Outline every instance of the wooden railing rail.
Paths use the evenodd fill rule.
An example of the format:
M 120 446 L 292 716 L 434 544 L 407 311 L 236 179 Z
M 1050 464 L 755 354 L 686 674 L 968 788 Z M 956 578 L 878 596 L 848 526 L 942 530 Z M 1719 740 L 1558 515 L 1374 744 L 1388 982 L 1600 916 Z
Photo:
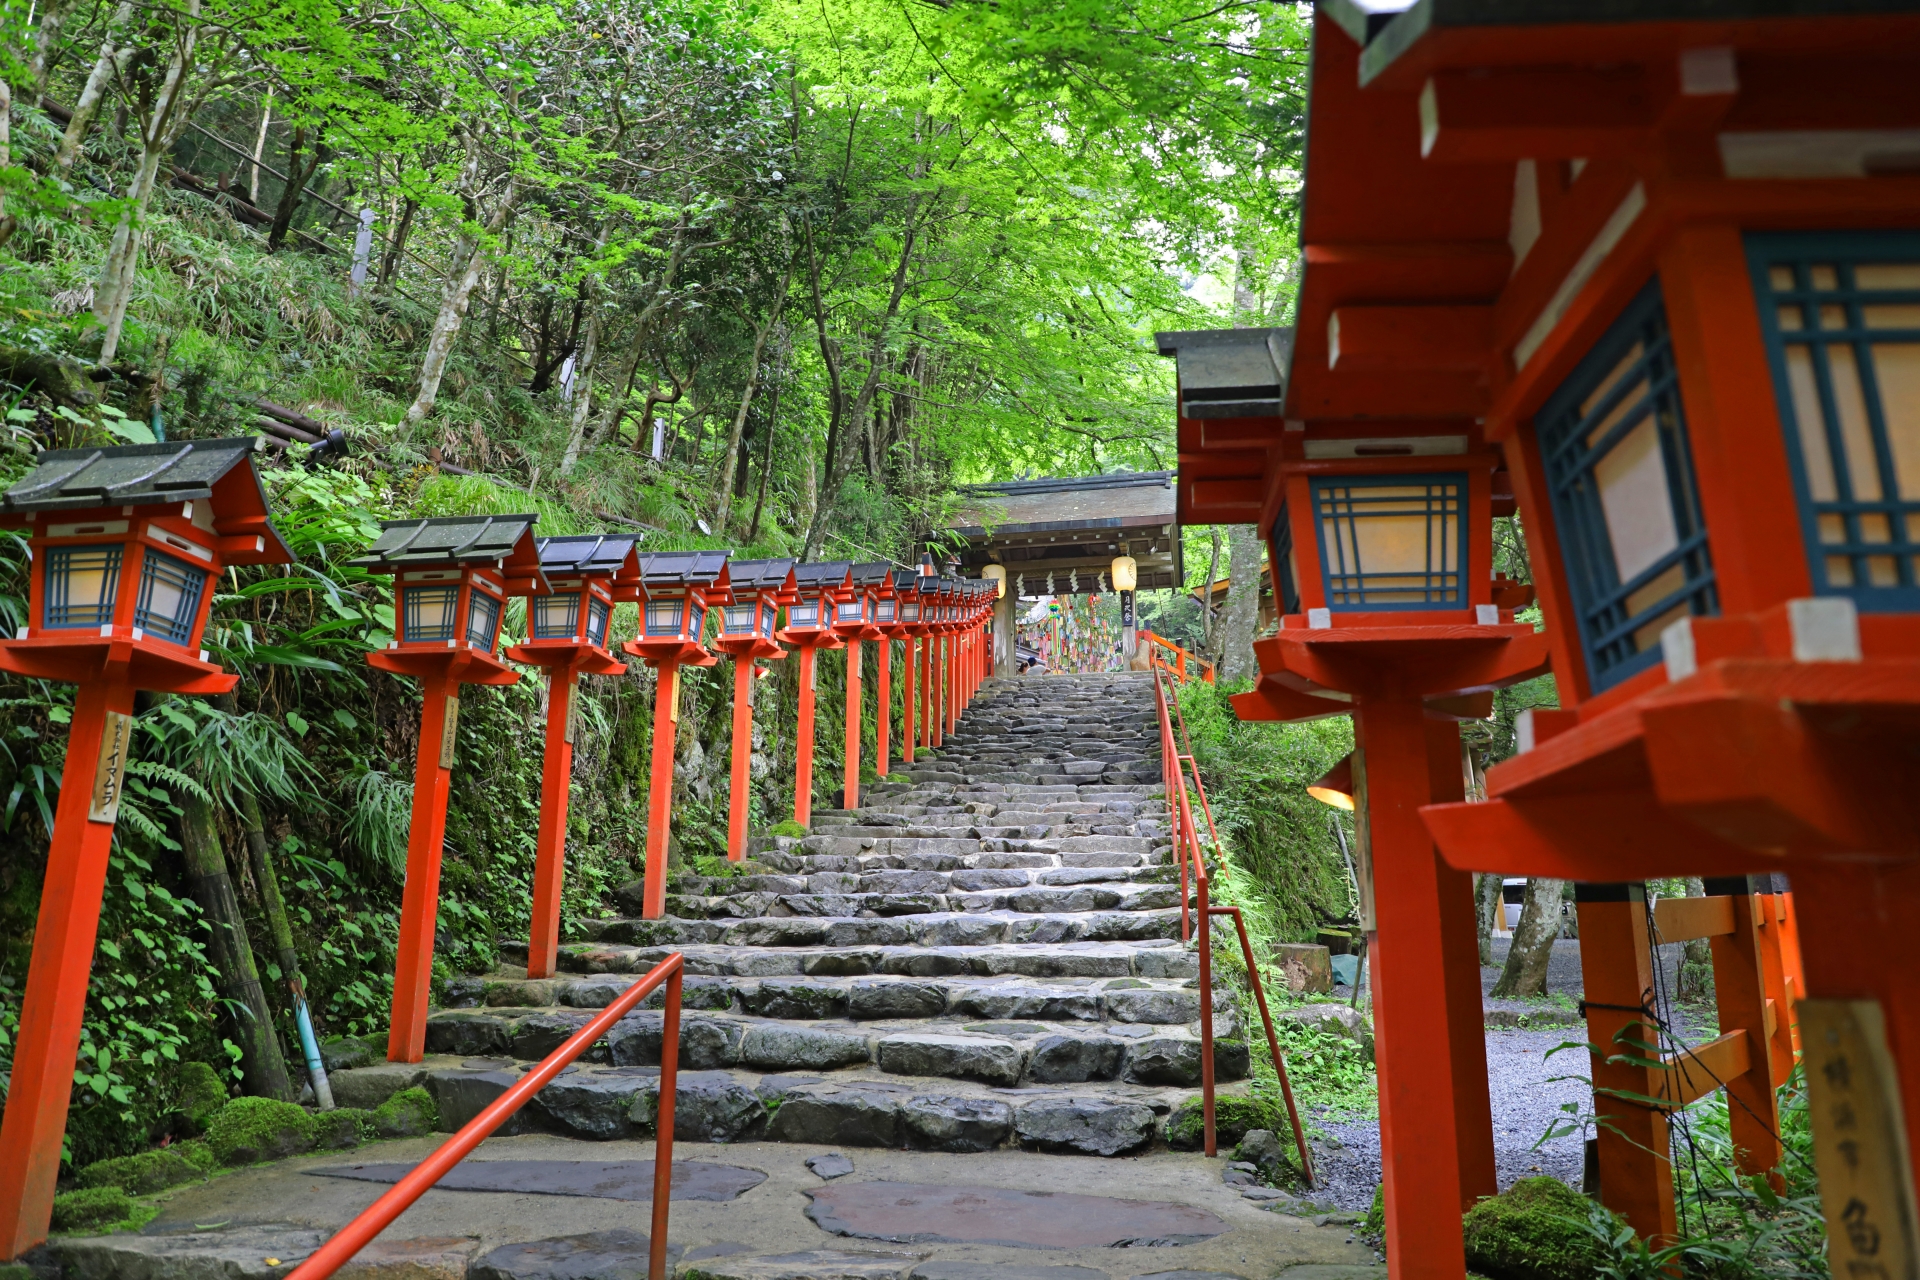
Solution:
M 672 1164 L 674 1113 L 684 960 L 680 952 L 668 956 L 488 1106 L 290 1273 L 287 1280 L 325 1280 L 337 1271 L 623 1017 L 662 985 L 666 986 L 650 1235 L 649 1280 L 667 1280 L 666 1251 Z
M 1190 673 L 1189 666 L 1196 668 L 1198 677 L 1207 683 L 1215 683 L 1214 665 L 1178 645 L 1147 630 L 1137 632 L 1138 641 L 1147 645 L 1150 665 L 1155 668 L 1168 671 L 1183 682 L 1193 678 L 1195 673 Z M 1164 658 L 1158 650 L 1168 651 Z

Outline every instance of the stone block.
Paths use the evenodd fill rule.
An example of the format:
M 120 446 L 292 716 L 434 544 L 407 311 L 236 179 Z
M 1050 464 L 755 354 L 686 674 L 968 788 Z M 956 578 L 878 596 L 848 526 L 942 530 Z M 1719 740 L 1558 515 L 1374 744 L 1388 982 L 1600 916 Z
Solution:
M 456 1132 L 521 1078 L 517 1070 L 457 1067 L 429 1071 L 426 1086 L 432 1095 L 436 1106 L 439 1132 Z M 493 1132 L 496 1137 L 512 1136 L 534 1131 L 535 1123 L 524 1106 Z
M 429 1053 L 469 1057 L 508 1053 L 511 1045 L 511 1023 L 498 1015 L 460 1010 L 442 1010 L 429 1014 L 425 1030 L 425 1049 Z
M 1196 1019 L 1200 1016 L 1200 1001 L 1198 991 L 1158 989 L 1109 991 L 1105 994 L 1109 1017 L 1118 1022 L 1144 1024 L 1181 1025 Z
M 818 1028 L 777 1025 L 758 1025 L 747 1031 L 740 1045 L 740 1061 L 748 1065 L 776 1071 L 809 1070 L 827 1070 L 871 1061 L 871 1051 L 866 1036 Z
M 475 1259 L 465 1274 L 465 1280 L 643 1280 L 648 1274 L 650 1243 L 648 1235 L 624 1229 L 604 1231 L 503 1245 Z M 682 1247 L 669 1243 L 667 1250 L 670 1271 Z
M 1086 925 L 1084 919 L 1070 915 L 1043 915 L 1018 918 L 1008 923 L 1006 936 L 1008 942 L 1018 944 L 1058 944 L 1079 941 L 1085 935 Z
M 538 1115 L 543 1126 L 566 1136 L 594 1140 L 610 1140 L 628 1137 L 631 1132 L 630 1114 L 637 1098 L 652 1088 L 657 1088 L 657 1070 L 645 1068 L 618 1068 L 602 1071 L 567 1071 L 547 1085 L 530 1100 L 527 1109 Z
M 1102 1018 L 1102 995 L 1090 990 L 1072 987 L 1048 988 L 1015 983 L 969 988 L 953 1000 L 953 1010 L 959 1016 L 992 1019 L 1033 1019 L 1096 1022 Z
M 428 1069 L 420 1064 L 396 1063 L 384 1063 L 330 1073 L 329 1080 L 337 1106 L 373 1110 L 395 1094 L 424 1083 Z
M 678 1273 L 681 1280 L 902 1280 L 924 1254 L 903 1255 L 874 1252 L 844 1252 L 833 1250 L 811 1250 L 789 1254 L 754 1256 L 734 1254 L 686 1262 Z
M 1094 1080 L 1110 1080 L 1118 1076 L 1125 1053 L 1125 1044 L 1107 1036 L 1070 1036 L 1057 1034 L 1042 1037 L 1032 1046 L 1029 1072 L 1032 1079 L 1040 1083 L 1076 1083 Z
M 918 1033 L 901 1033 L 882 1038 L 877 1045 L 877 1062 L 881 1069 L 891 1074 L 975 1079 L 1002 1087 L 1017 1085 L 1026 1067 L 1027 1051 L 1021 1046 L 1006 1040 Z
M 534 1014 L 518 1020 L 511 1027 L 510 1051 L 513 1057 L 523 1060 L 543 1060 L 590 1020 L 584 1015 L 571 1017 L 558 1014 Z
M 682 1070 L 712 1070 L 730 1067 L 739 1061 L 744 1031 L 743 1024 L 730 1019 L 683 1015 L 678 1064 Z M 622 1066 L 659 1066 L 663 1033 L 663 1014 L 646 1010 L 621 1019 L 607 1035 L 612 1063 Z
M 904 981 L 869 980 L 850 983 L 848 1010 L 853 1018 L 865 1020 L 939 1017 L 947 1010 L 947 991 L 941 984 Z
M 948 912 L 951 908 L 951 900 L 944 894 L 911 893 L 913 894 L 898 894 L 870 895 L 867 908 L 884 917 L 922 916 Z
M 767 1129 L 772 1140 L 831 1146 L 893 1147 L 899 1145 L 902 1106 L 897 1096 L 875 1090 L 845 1090 L 822 1086 L 802 1086 L 785 1094 Z
M 821 932 L 820 942 L 833 947 L 899 946 L 911 943 L 914 939 L 914 930 L 910 923 L 897 919 L 843 919 L 826 922 Z
M 1036 1100 L 1014 1112 L 1015 1137 L 1024 1147 L 1045 1152 L 1115 1156 L 1139 1150 L 1151 1144 L 1156 1130 L 1156 1118 L 1151 1106 L 1091 1098 L 1056 1098 Z
M 961 1153 L 990 1151 L 1006 1142 L 1012 1131 L 1012 1109 L 1007 1103 L 993 1099 L 931 1095 L 911 1097 L 901 1108 L 902 1129 L 907 1146 L 920 1150 Z
M 770 979 L 742 992 L 742 1005 L 748 1013 L 769 1018 L 808 1020 L 846 1017 L 848 1010 L 848 987 L 843 985 L 790 980 Z
M 732 947 L 764 947 L 819 946 L 825 941 L 825 928 L 822 920 L 806 917 L 773 917 L 744 921 L 730 925 L 723 936 L 725 945 Z
M 995 944 L 1005 940 L 1007 925 L 1006 921 L 964 914 L 935 915 L 915 922 L 915 941 L 926 947 L 975 947 Z
M 884 953 L 878 948 L 864 948 L 819 953 L 801 957 L 801 972 L 811 976 L 854 976 L 871 974 L 878 971 Z
M 1333 987 L 1330 950 L 1323 945 L 1300 943 L 1280 943 L 1273 947 L 1274 961 L 1283 973 L 1288 989 L 1297 994 L 1330 994 Z
M 756 1140 L 764 1136 L 768 1117 L 768 1106 L 753 1088 L 724 1072 L 701 1072 L 680 1072 L 675 1086 L 674 1136 L 677 1141 L 719 1143 Z M 635 1123 L 649 1133 L 657 1131 L 658 1078 L 649 1083 L 646 1096 L 635 1101 L 633 1115 Z

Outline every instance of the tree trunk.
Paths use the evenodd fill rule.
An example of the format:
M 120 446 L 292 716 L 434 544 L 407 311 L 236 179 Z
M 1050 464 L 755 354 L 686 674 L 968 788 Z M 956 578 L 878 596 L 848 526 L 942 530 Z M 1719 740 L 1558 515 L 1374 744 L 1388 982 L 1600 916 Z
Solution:
M 741 440 L 757 383 L 761 358 L 767 338 L 782 311 L 791 274 L 792 264 L 791 259 L 775 296 L 775 301 L 757 332 L 751 354 L 745 388 L 732 424 L 720 473 L 721 496 L 713 527 L 718 535 L 724 537 L 730 518 L 734 493 L 733 474 L 739 455 Z
M 1711 949 L 1709 940 L 1702 938 L 1687 941 L 1683 945 L 1682 961 L 1678 972 L 1677 993 L 1679 999 L 1687 1001 L 1707 1001 L 1714 995 Z M 1685 882 L 1686 897 L 1705 897 L 1703 878 L 1689 876 Z
M 573 394 L 572 415 L 568 438 L 558 472 L 563 477 L 570 475 L 577 465 L 585 444 L 591 409 L 591 389 L 602 323 L 602 307 L 591 302 L 585 332 L 581 340 L 574 367 L 572 380 Z
M 0 76 L 0 171 L 11 165 L 11 127 L 10 116 L 12 104 L 11 86 Z M 16 225 L 16 218 L 5 213 L 5 191 L 0 189 L 0 247 L 4 245 L 11 237 Z
M 1536 877 L 1528 880 L 1521 914 L 1502 974 L 1489 994 L 1491 998 L 1518 999 L 1545 995 L 1548 963 L 1561 926 L 1561 904 L 1563 880 Z
M 132 3 L 123 2 L 116 9 L 111 18 L 94 65 L 77 100 L 55 156 L 55 166 L 62 175 L 70 171 L 116 72 L 122 70 L 134 49 L 129 44 L 116 44 L 116 40 L 133 18 Z
M 1217 576 L 1220 561 L 1221 541 L 1218 525 L 1209 529 L 1211 540 L 1211 552 L 1207 576 L 1200 593 L 1203 635 L 1203 647 L 1209 656 L 1217 658 L 1218 654 L 1214 646 L 1215 628 L 1214 610 L 1212 606 L 1213 586 Z
M 141 155 L 127 194 L 128 205 L 114 229 L 107 259 L 95 291 L 94 313 L 105 329 L 98 364 L 112 363 L 124 326 L 143 235 L 142 225 L 160 165 L 185 128 L 191 112 L 184 103 L 189 76 L 194 72 L 201 0 L 189 0 L 181 19 L 186 25 L 178 38 L 161 88 L 146 119 L 141 124 Z
M 1484 873 L 1475 877 L 1475 890 L 1479 960 L 1482 967 L 1491 967 L 1495 964 L 1491 944 L 1491 937 L 1502 908 L 1502 892 L 1503 877 L 1493 873 Z
M 284 243 L 292 221 L 307 185 L 323 160 L 323 151 L 317 135 L 311 161 L 302 166 L 302 154 L 307 138 L 306 125 L 295 127 L 289 146 L 287 177 L 267 238 L 268 252 L 277 252 Z
M 411 224 L 419 204 L 410 198 L 403 201 L 403 210 L 393 237 L 384 255 L 377 283 L 378 288 L 385 289 L 393 280 L 397 273 Z
M 219 839 L 211 804 L 190 795 L 182 795 L 180 827 L 182 854 L 190 878 L 192 895 L 205 915 L 211 934 L 209 952 L 220 977 L 219 990 L 228 1001 L 232 1035 L 242 1052 L 243 1088 L 250 1095 L 293 1101 L 294 1094 Z
M 754 511 L 747 536 L 747 541 L 750 545 L 757 540 L 764 508 L 773 454 L 773 447 L 780 388 L 780 382 L 776 380 L 770 396 L 768 410 L 763 432 L 765 437 Z
M 614 438 L 619 428 L 633 381 L 652 335 L 652 324 L 669 300 L 686 251 L 687 216 L 683 213 L 676 223 L 667 260 L 653 295 L 636 318 L 633 340 L 618 372 L 612 382 L 613 387 L 600 426 L 594 433 L 588 448 Z M 640 431 L 645 432 L 652 424 L 644 422 Z
M 1256 525 L 1237 525 L 1229 527 L 1230 583 L 1219 639 L 1220 678 L 1228 683 L 1257 678 L 1258 670 L 1252 647 L 1258 623 L 1261 580 L 1261 558 L 1262 542 Z
M 422 367 L 419 391 L 405 415 L 405 422 L 410 425 L 420 422 L 432 412 L 448 360 L 469 306 L 472 292 L 485 266 L 485 256 L 482 252 L 483 236 L 463 229 L 456 240 L 448 286 L 431 332 Z M 496 235 L 503 228 L 518 198 L 518 184 L 509 178 L 509 185 L 484 227 L 484 236 Z

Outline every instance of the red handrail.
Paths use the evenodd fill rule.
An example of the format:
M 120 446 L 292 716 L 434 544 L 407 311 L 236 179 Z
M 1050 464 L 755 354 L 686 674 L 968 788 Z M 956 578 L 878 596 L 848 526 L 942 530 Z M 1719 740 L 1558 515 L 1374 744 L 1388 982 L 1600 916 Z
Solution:
M 1205 807 L 1205 795 L 1192 754 L 1179 754 L 1168 704 L 1174 704 L 1185 737 L 1184 716 L 1163 672 L 1167 668 L 1156 662 L 1153 673 L 1162 747 L 1163 773 L 1173 830 L 1173 844 L 1180 869 L 1182 941 L 1190 938 L 1188 882 L 1189 867 L 1197 895 L 1197 946 L 1200 998 L 1202 1099 L 1205 1155 L 1216 1156 L 1214 1045 L 1212 1025 L 1211 946 L 1210 918 L 1215 915 L 1232 915 L 1291 1124 L 1304 1181 L 1311 1189 L 1314 1169 L 1248 935 L 1238 906 L 1215 907 L 1209 903 L 1210 879 L 1200 845 L 1184 764 L 1190 766 Z M 1209 809 L 1206 813 L 1210 839 L 1216 848 L 1220 847 Z
M 675 1097 L 684 958 L 679 952 L 666 958 L 488 1106 L 289 1274 L 286 1280 L 324 1280 L 344 1265 L 542 1088 L 664 982 L 667 992 L 663 1021 L 659 1102 L 657 1112 L 649 1280 L 667 1280 L 666 1249 L 671 1179 Z
M 1213 664 L 1148 630 L 1138 631 L 1138 639 L 1147 643 L 1150 667 L 1170 672 L 1184 682 L 1189 679 L 1188 666 L 1189 659 L 1201 669 L 1200 678 L 1207 683 L 1215 683 L 1215 673 Z M 1167 649 L 1174 655 L 1174 660 L 1170 663 L 1154 651 L 1155 647 Z

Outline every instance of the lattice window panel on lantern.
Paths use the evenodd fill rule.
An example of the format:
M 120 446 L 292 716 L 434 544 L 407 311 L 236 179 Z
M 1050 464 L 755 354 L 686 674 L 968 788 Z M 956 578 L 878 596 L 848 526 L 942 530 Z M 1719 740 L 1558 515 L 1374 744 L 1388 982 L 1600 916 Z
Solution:
M 1593 689 L 1604 689 L 1659 661 L 1661 632 L 1685 616 L 1717 614 L 1719 607 L 1705 524 L 1700 507 L 1662 297 L 1656 280 L 1644 289 L 1535 416 L 1536 432 Z
M 45 599 L 42 626 L 48 629 L 92 628 L 112 623 L 123 552 L 121 544 L 55 547 L 48 550 L 45 570 Z
M 587 637 L 592 645 L 604 647 L 606 639 L 611 609 L 607 602 L 593 597 L 589 602 Z
M 562 594 L 535 597 L 533 601 L 533 639 L 573 639 L 577 636 L 580 596 L 576 591 Z
M 141 580 L 133 625 L 147 633 L 183 645 L 190 641 L 208 573 L 173 557 L 148 548 L 143 558 Z
M 1315 477 L 1311 485 L 1327 605 L 1333 611 L 1465 609 L 1466 548 L 1463 521 L 1469 482 L 1464 473 Z
M 408 643 L 451 641 L 456 633 L 455 614 L 459 591 L 457 585 L 402 588 L 404 636 Z
M 1863 611 L 1920 610 L 1920 234 L 1870 233 L 1757 234 L 1746 239 L 1750 266 L 1770 356 L 1815 592 L 1850 596 Z
M 1298 614 L 1302 611 L 1295 570 L 1290 514 L 1284 504 L 1273 528 L 1270 552 L 1272 566 L 1279 593 L 1279 611 L 1282 615 Z
M 488 651 L 492 650 L 500 616 L 501 603 L 498 599 L 474 589 L 470 595 L 469 615 L 466 640 L 470 646 Z

